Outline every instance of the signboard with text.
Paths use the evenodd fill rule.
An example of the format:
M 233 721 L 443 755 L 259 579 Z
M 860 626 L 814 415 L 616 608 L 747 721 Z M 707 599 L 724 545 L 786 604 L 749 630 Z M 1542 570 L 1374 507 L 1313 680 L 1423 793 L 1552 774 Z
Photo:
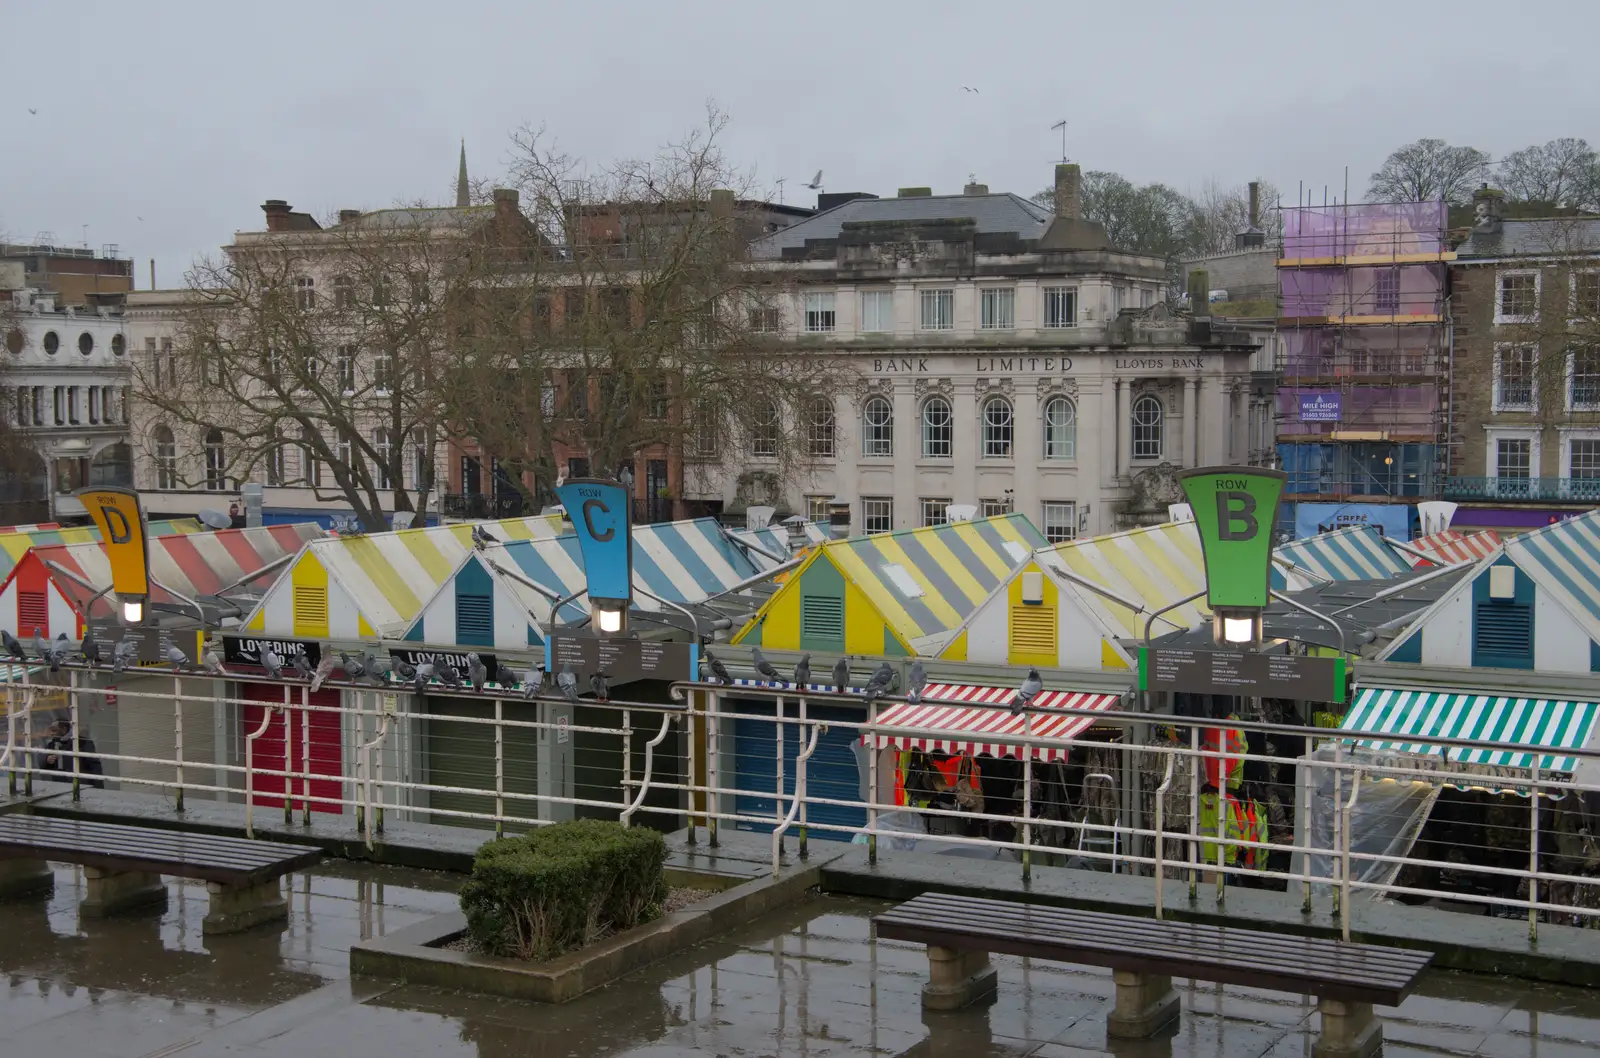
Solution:
M 550 672 L 557 673 L 566 665 L 579 677 L 580 689 L 587 689 L 587 677 L 597 672 L 603 673 L 612 684 L 643 680 L 682 681 L 695 679 L 698 659 L 698 647 L 690 643 L 647 641 L 629 637 L 614 637 L 563 635 L 546 641 L 546 665 Z
M 113 650 L 119 643 L 127 642 L 134 648 L 131 657 L 133 665 L 168 665 L 167 648 L 174 643 L 184 652 L 191 666 L 197 666 L 204 637 L 203 631 L 195 628 L 167 629 L 152 625 L 125 626 L 114 620 L 94 620 L 86 626 L 85 635 L 97 644 L 103 665 L 112 664 Z
M 320 663 L 322 654 L 321 644 L 312 640 L 282 639 L 232 635 L 223 635 L 223 661 L 225 665 L 245 665 L 260 666 L 262 654 L 269 646 L 285 666 L 292 665 L 292 658 L 298 654 L 305 656 L 308 664 L 314 668 Z
M 1342 396 L 1339 392 L 1302 392 L 1298 395 L 1299 415 L 1301 422 L 1337 422 L 1341 420 Z
M 432 649 L 418 649 L 390 648 L 390 655 L 414 666 L 425 663 L 437 665 L 444 663 L 451 665 L 465 679 L 469 670 L 468 651 L 451 651 Z M 487 652 L 476 652 L 480 661 L 487 669 L 492 679 L 497 670 L 498 659 L 495 654 Z
M 1347 699 L 1346 659 L 1218 650 L 1141 648 L 1139 659 L 1139 690 L 1297 699 L 1318 702 L 1344 703 Z
M 120 595 L 145 596 L 150 593 L 145 527 L 137 493 L 127 489 L 105 487 L 78 490 L 75 495 L 82 503 L 101 533 L 106 557 L 111 570 L 113 590 Z
M 1185 471 L 1178 479 L 1190 504 L 1201 543 L 1207 578 L 1207 601 L 1210 608 L 1263 608 L 1268 604 L 1273 530 L 1286 477 L 1281 471 L 1250 467 L 1211 467 Z
M 587 592 L 591 600 L 629 601 L 632 597 L 630 513 L 631 498 L 625 488 L 617 482 L 594 479 L 576 479 L 558 487 L 555 491 L 573 526 L 583 558 Z

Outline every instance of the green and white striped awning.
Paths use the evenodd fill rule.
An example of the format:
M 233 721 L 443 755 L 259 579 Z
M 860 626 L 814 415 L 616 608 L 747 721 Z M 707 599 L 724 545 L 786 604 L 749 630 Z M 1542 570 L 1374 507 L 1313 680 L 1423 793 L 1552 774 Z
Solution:
M 1456 692 L 1363 686 L 1340 727 L 1343 732 L 1387 737 L 1357 739 L 1358 744 L 1372 749 L 1435 756 L 1456 764 L 1489 768 L 1531 769 L 1536 764 L 1542 773 L 1574 771 L 1579 759 L 1556 752 L 1540 753 L 1465 747 L 1443 747 L 1426 741 L 1429 737 L 1477 740 L 1525 745 L 1532 751 L 1579 750 L 1587 745 L 1600 715 L 1600 706 L 1593 702 L 1497 696 Z

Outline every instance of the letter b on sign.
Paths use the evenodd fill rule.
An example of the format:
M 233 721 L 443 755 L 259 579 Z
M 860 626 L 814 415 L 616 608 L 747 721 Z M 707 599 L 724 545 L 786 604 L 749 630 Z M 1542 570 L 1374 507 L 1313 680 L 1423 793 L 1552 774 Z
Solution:
M 1260 528 L 1255 514 L 1257 505 L 1255 497 L 1244 491 L 1219 491 L 1216 493 L 1218 536 L 1220 541 L 1246 541 L 1254 538 Z

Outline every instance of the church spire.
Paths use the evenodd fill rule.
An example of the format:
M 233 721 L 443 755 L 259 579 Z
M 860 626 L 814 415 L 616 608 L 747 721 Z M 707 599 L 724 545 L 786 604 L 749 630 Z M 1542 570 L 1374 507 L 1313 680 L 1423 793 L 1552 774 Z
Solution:
M 466 156 L 463 137 L 460 152 L 456 194 L 456 204 L 457 208 L 470 206 L 470 198 Z

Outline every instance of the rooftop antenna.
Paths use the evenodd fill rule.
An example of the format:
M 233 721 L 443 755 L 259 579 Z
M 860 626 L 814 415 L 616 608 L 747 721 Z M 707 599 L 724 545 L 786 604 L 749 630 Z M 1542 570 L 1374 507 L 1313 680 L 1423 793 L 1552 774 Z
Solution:
M 1051 130 L 1061 130 L 1062 151 L 1061 160 L 1064 164 L 1068 159 L 1066 146 L 1067 140 L 1067 127 L 1068 123 L 1065 118 L 1051 126 Z
M 786 182 L 786 178 L 776 178 L 775 183 L 777 188 L 778 200 L 778 204 L 782 205 L 784 202 L 784 186 Z

